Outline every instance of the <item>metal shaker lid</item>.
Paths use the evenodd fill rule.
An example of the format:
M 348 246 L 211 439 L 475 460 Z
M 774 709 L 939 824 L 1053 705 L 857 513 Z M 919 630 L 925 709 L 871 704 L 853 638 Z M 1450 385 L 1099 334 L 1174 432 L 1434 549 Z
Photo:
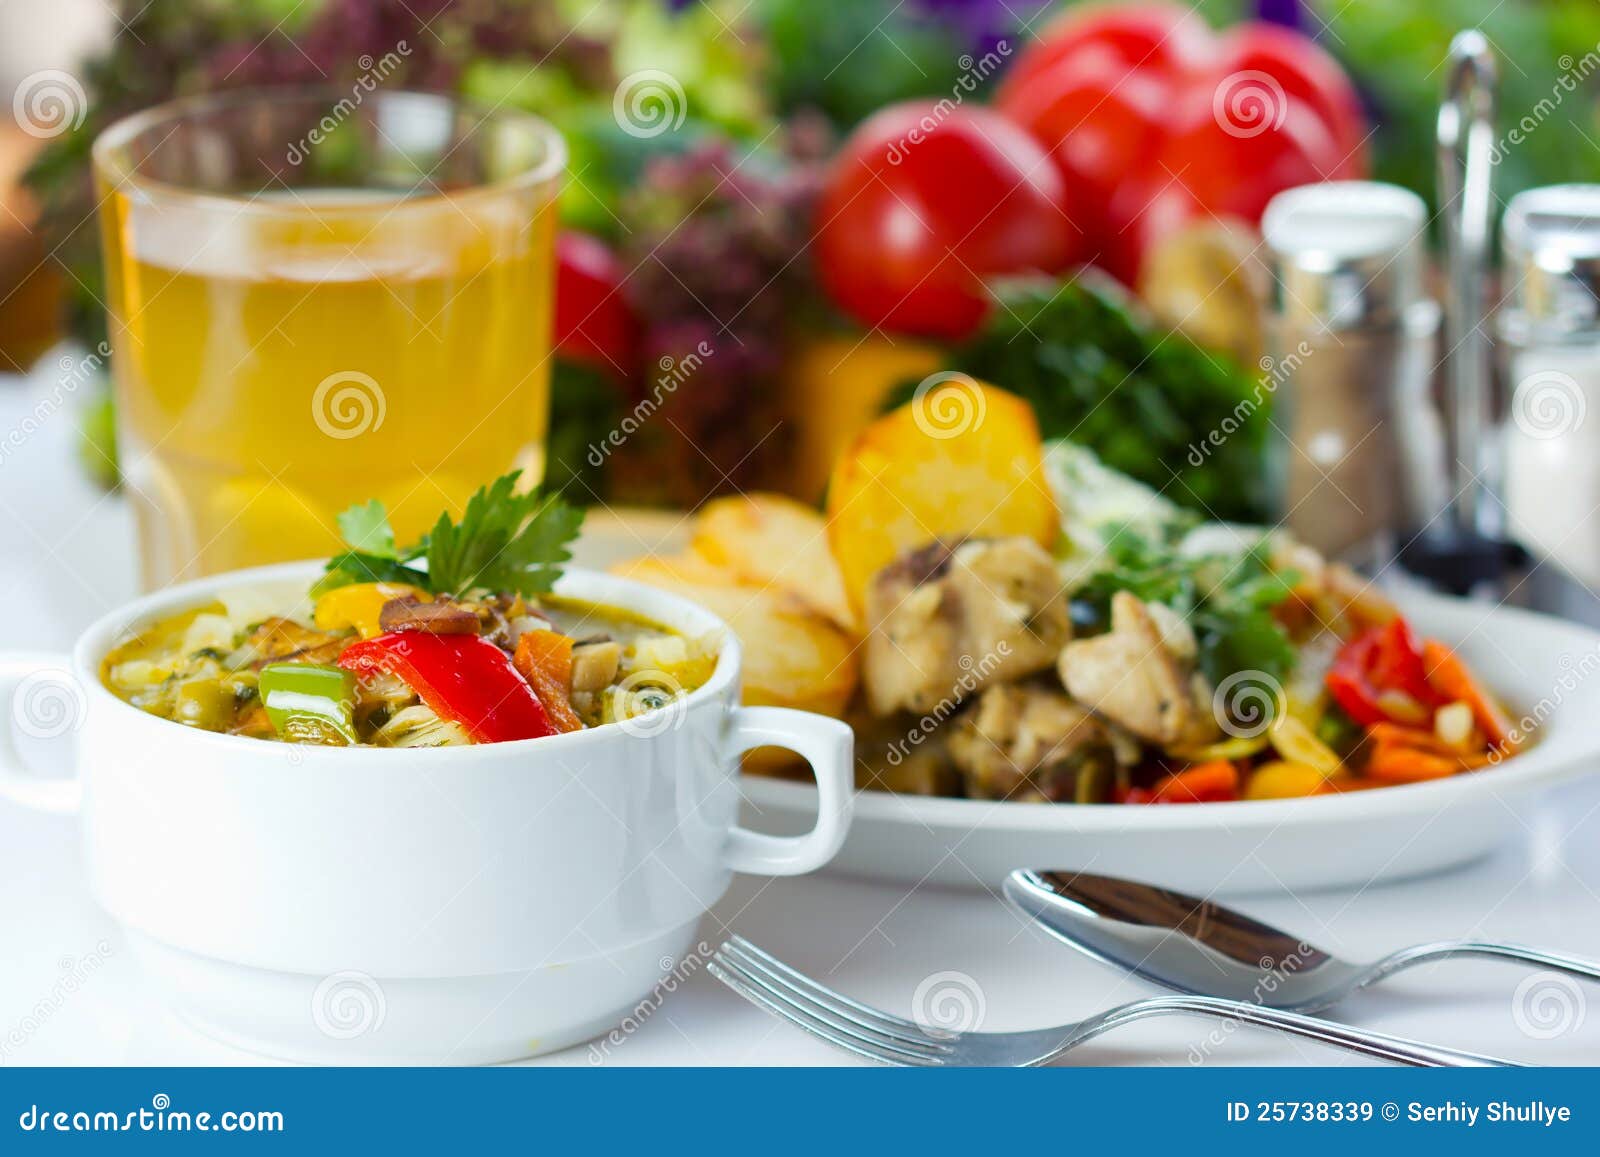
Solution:
M 1510 322 L 1534 335 L 1558 339 L 1600 332 L 1600 185 L 1571 184 L 1533 189 L 1514 196 L 1507 208 L 1501 225 Z
M 1262 220 L 1262 234 L 1272 258 L 1274 307 L 1289 323 L 1310 328 L 1341 330 L 1403 325 L 1408 309 L 1422 296 L 1422 236 L 1427 214 L 1423 200 L 1404 188 L 1378 182 L 1344 181 L 1301 186 L 1281 193 L 1270 201 Z

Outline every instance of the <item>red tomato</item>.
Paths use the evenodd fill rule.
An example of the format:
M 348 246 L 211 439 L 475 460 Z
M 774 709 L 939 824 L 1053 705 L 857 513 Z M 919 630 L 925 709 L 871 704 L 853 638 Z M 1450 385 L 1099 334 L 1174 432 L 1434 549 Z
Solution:
M 1081 226 L 1101 256 L 1116 248 L 1132 221 L 1117 212 L 1116 192 L 1128 178 L 1149 163 L 1164 134 L 1163 122 L 1171 106 L 1171 84 L 1166 78 L 1140 69 L 1129 70 L 1107 53 L 1085 53 L 1063 61 L 1003 97 L 997 109 L 1030 132 L 1045 146 L 1065 178 Z
M 997 93 L 997 103 L 1003 103 L 1037 77 L 1086 52 L 1105 53 L 1125 71 L 1137 68 L 1174 80 L 1206 64 L 1214 52 L 1213 38 L 1205 22 L 1187 8 L 1172 3 L 1142 4 L 1090 4 L 1073 8 L 1046 27 L 1038 41 L 1022 53 L 1007 73 Z
M 1339 160 L 1331 174 L 1337 179 L 1360 179 L 1367 175 L 1366 137 L 1369 129 L 1357 90 L 1339 64 L 1311 39 L 1291 29 L 1264 23 L 1245 23 L 1230 30 L 1222 37 L 1211 73 L 1213 86 L 1230 83 L 1248 86 L 1251 75 L 1267 78 L 1279 88 L 1271 96 L 1306 105 L 1318 115 L 1332 136 Z
M 814 252 L 819 279 L 834 303 L 865 325 L 946 338 L 965 337 L 980 323 L 990 304 L 984 281 L 995 275 L 1059 271 L 1082 256 L 1082 238 L 1068 214 L 1064 178 L 1029 134 L 996 113 L 973 105 L 944 111 L 931 102 L 909 102 L 882 109 L 856 129 L 834 161 L 817 207 Z
M 1356 91 L 1338 64 L 1310 39 L 1276 25 L 1242 23 L 1218 39 L 1188 10 L 1166 4 L 1075 8 L 1046 30 L 1041 42 L 1022 54 L 1000 88 L 996 107 L 1038 137 L 1063 171 L 1079 222 L 1094 240 L 1095 262 L 1128 284 L 1135 285 L 1147 248 L 1197 215 L 1236 217 L 1254 227 L 1270 198 L 1288 187 L 1325 179 L 1352 179 L 1366 176 L 1365 120 Z
M 1203 209 L 1215 215 L 1236 216 L 1257 224 L 1269 200 L 1285 189 L 1332 178 L 1340 163 L 1340 155 L 1327 128 L 1311 110 L 1290 103 L 1278 120 L 1269 125 L 1244 124 L 1214 113 L 1213 102 L 1207 97 L 1187 120 L 1181 120 L 1158 153 L 1155 168 L 1174 175 L 1174 184 L 1184 186 Z
M 556 242 L 557 268 L 554 313 L 554 344 L 558 356 L 610 373 L 622 381 L 632 373 L 639 323 L 621 290 L 628 270 L 602 239 L 577 231 L 562 231 Z
M 1208 215 L 1185 184 L 1170 173 L 1147 165 L 1121 184 L 1104 212 L 1108 223 L 1095 263 L 1131 289 L 1137 288 L 1145 256 L 1156 244 L 1189 222 Z
M 1214 113 L 1210 92 L 1190 90 L 1176 114 L 1173 130 L 1162 138 L 1151 159 L 1118 187 L 1105 213 L 1110 223 L 1097 262 L 1129 286 L 1136 285 L 1146 252 L 1187 222 L 1206 217 L 1235 220 L 1254 229 L 1270 199 L 1286 189 L 1332 178 L 1339 165 L 1339 153 L 1321 119 L 1304 105 L 1289 103 L 1281 116 L 1258 123 L 1248 118 L 1238 122 Z

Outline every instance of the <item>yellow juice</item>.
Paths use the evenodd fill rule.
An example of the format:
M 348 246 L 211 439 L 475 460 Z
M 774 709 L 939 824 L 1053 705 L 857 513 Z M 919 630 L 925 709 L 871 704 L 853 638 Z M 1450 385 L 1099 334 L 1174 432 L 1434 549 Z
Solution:
M 402 543 L 423 533 L 444 508 L 457 514 L 472 490 L 515 465 L 539 480 L 547 417 L 554 216 L 549 192 L 410 201 L 311 191 L 220 214 L 215 206 L 133 199 L 102 189 L 111 201 L 102 209 L 122 459 L 138 517 L 146 587 L 241 566 L 326 555 L 340 546 L 334 516 L 349 504 L 375 497 L 386 503 Z

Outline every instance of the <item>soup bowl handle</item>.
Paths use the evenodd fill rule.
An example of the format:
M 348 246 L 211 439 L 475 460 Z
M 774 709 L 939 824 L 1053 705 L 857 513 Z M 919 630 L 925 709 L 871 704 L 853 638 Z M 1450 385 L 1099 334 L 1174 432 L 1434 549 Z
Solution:
M 0 797 L 37 810 L 68 814 L 78 810 L 82 792 L 80 782 L 74 778 L 48 778 L 30 773 L 17 743 L 18 733 L 49 741 L 80 729 L 87 714 L 87 694 L 72 671 L 70 658 L 63 654 L 37 653 L 0 654 Z
M 756 747 L 773 746 L 796 752 L 810 764 L 817 784 L 818 812 L 814 828 L 804 835 L 792 837 L 771 836 L 737 826 L 730 831 L 723 862 L 734 871 L 770 875 L 797 875 L 816 870 L 832 858 L 843 844 L 853 808 L 854 737 L 851 728 L 838 720 L 799 710 L 771 707 L 742 707 L 735 710 L 730 735 L 730 759 Z

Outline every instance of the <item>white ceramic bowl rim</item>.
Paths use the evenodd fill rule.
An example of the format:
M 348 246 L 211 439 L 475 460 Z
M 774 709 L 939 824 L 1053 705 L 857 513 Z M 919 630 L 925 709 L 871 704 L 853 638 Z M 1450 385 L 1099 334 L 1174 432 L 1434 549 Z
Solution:
M 101 680 L 101 663 L 119 636 L 157 619 L 203 604 L 225 589 L 315 579 L 325 568 L 320 559 L 226 572 L 162 589 L 117 607 L 90 625 L 80 636 L 73 649 L 73 663 L 86 695 L 104 702 L 109 710 L 143 712 L 114 694 Z M 685 696 L 685 712 L 724 697 L 737 683 L 742 651 L 736 637 L 722 620 L 694 602 L 638 582 L 601 572 L 568 567 L 556 585 L 557 594 L 633 611 L 648 619 L 687 633 L 719 633 L 721 638 L 717 664 L 709 680 Z M 505 757 L 536 743 L 543 752 L 567 751 L 609 734 L 618 723 L 573 732 L 500 743 L 405 749 L 408 754 L 447 760 Z M 345 747 L 298 745 L 305 759 L 347 762 L 362 759 L 394 759 L 394 750 L 371 746 Z M 188 727 L 174 722 L 173 728 L 186 734 L 191 744 L 220 744 L 219 754 L 270 741 Z

